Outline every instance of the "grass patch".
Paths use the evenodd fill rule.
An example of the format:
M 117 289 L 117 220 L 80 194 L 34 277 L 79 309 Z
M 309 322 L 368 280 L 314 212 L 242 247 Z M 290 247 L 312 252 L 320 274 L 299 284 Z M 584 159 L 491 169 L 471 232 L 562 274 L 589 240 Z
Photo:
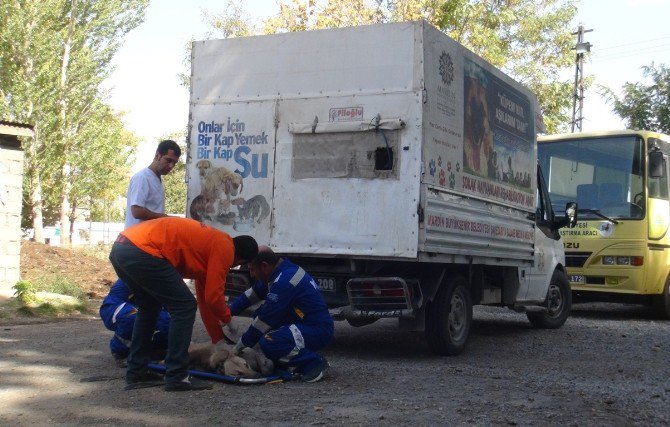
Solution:
M 66 277 L 61 274 L 57 273 L 39 277 L 33 281 L 33 287 L 35 292 L 47 292 L 72 296 L 82 300 L 86 298 L 86 292 L 77 285 L 72 282 Z
M 64 317 L 79 314 L 90 314 L 94 312 L 85 299 L 86 295 L 80 288 L 61 277 L 56 280 L 47 280 L 34 284 L 28 281 L 20 281 L 14 286 L 16 299 L 6 304 L 0 312 L 3 317 L 9 317 L 11 312 L 30 317 Z

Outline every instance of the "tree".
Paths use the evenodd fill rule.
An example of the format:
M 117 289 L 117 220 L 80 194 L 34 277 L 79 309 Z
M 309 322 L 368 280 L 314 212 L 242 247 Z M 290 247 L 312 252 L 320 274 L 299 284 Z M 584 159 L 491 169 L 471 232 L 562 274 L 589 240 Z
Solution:
M 560 72 L 573 64 L 572 49 L 573 39 L 569 25 L 576 13 L 575 0 L 379 0 L 375 1 L 355 0 L 280 0 L 278 13 L 264 21 L 263 33 L 273 33 L 412 20 L 425 19 L 462 44 L 528 86 L 537 96 L 549 132 L 568 129 L 572 84 L 570 80 L 561 80 Z M 227 9 L 218 19 L 223 22 L 233 17 Z M 224 33 L 220 36 L 228 37 L 233 35 Z
M 612 90 L 601 86 L 601 92 L 613 106 L 613 111 L 625 120 L 627 128 L 655 131 L 670 134 L 670 69 L 663 64 L 656 66 L 652 63 L 651 65 L 642 67 L 644 77 L 647 82 L 625 83 L 622 88 L 622 97 L 617 96 Z
M 26 204 L 32 208 L 30 213 L 37 238 L 41 228 L 42 212 L 59 212 L 62 241 L 67 244 L 69 240 L 68 225 L 72 210 L 72 194 L 77 172 L 85 169 L 87 160 L 79 151 L 86 144 L 95 146 L 99 141 L 83 136 L 88 130 L 109 126 L 117 130 L 116 135 L 122 139 L 108 111 L 101 112 L 101 101 L 105 96 L 101 89 L 101 84 L 111 71 L 111 59 L 118 49 L 126 33 L 141 23 L 149 0 L 14 0 L 0 2 L 0 111 L 6 118 L 34 124 L 37 137 L 25 145 L 27 172 L 27 190 Z M 113 156 L 114 162 L 123 160 Z

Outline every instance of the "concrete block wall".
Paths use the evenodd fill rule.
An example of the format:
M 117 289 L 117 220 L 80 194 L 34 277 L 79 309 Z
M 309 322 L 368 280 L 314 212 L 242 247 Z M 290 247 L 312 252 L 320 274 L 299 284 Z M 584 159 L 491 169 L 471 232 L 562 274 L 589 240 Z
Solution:
M 22 189 L 23 163 L 23 150 L 0 145 L 0 294 L 13 295 L 13 287 L 20 278 L 20 247 L 22 234 L 21 229 Z

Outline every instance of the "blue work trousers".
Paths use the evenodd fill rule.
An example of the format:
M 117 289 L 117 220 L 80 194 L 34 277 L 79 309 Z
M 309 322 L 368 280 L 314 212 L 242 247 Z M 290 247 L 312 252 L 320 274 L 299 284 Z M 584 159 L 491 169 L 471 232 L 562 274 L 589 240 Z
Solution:
M 303 373 L 311 368 L 314 364 L 319 363 L 323 358 L 316 351 L 322 349 L 332 340 L 334 332 L 332 323 L 324 325 L 309 325 L 298 323 L 283 326 L 268 332 L 259 339 L 259 344 L 266 357 L 281 367 L 295 367 L 297 372 Z
M 152 346 L 152 338 L 157 320 L 162 307 L 166 309 L 171 316 L 168 336 L 168 348 L 165 360 L 166 370 L 165 381 L 168 383 L 180 381 L 188 375 L 188 348 L 190 344 L 197 307 L 196 299 L 186 285 L 177 270 L 164 259 L 153 256 L 138 248 L 129 241 L 114 243 L 110 255 L 110 260 L 118 276 L 124 281 L 134 294 L 138 310 L 133 331 L 126 376 L 128 382 L 139 378 L 147 372 Z

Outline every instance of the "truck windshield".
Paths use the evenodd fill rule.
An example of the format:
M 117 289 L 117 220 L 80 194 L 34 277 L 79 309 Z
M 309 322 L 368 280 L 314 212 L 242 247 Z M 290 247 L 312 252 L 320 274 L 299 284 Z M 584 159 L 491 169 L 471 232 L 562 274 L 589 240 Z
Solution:
M 621 136 L 619 137 L 602 137 L 545 142 L 538 145 L 538 157 L 542 168 L 548 178 L 548 187 L 554 210 L 561 212 L 567 202 L 574 201 L 578 203 L 580 219 L 602 219 L 603 214 L 606 218 L 619 219 L 640 219 L 644 217 L 645 206 L 644 187 L 644 145 L 641 139 L 635 136 Z

